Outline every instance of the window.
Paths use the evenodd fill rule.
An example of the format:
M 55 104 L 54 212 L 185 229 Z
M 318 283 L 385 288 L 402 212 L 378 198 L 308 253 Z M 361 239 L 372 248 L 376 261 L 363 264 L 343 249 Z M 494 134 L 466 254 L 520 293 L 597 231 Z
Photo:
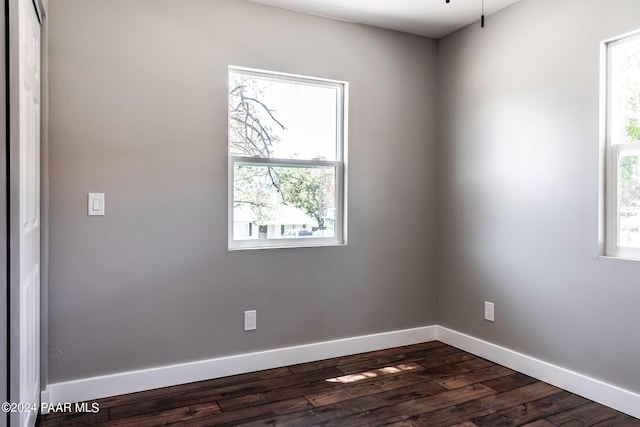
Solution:
M 640 259 L 640 33 L 606 43 L 606 64 L 607 68 L 606 101 L 606 236 L 607 255 L 629 258 Z
M 347 84 L 343 82 L 233 67 L 229 67 L 228 93 L 229 207 L 229 249 L 339 245 L 346 243 L 345 222 L 345 134 L 345 104 Z

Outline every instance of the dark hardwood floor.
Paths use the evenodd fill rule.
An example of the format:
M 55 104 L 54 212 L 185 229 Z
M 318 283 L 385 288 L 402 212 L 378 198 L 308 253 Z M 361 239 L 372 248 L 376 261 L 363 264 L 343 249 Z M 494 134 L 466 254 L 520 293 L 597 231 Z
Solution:
M 97 400 L 100 410 L 96 413 L 52 413 L 39 419 L 38 427 L 67 426 L 239 426 L 291 425 L 296 426 L 324 425 L 353 426 L 454 426 L 463 427 L 486 426 L 524 426 L 535 427 L 560 426 L 640 426 L 640 420 L 439 342 L 420 344 L 297 365 Z

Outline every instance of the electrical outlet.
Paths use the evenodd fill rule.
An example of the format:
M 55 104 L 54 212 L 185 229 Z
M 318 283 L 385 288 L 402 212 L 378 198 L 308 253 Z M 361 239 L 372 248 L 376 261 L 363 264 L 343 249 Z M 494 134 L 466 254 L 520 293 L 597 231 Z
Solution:
M 256 310 L 251 310 L 249 311 L 244 311 L 244 330 L 247 331 L 252 330 L 256 330 L 257 328 L 257 315 Z
M 495 321 L 494 310 L 494 303 L 488 302 L 485 301 L 485 320 L 491 321 Z

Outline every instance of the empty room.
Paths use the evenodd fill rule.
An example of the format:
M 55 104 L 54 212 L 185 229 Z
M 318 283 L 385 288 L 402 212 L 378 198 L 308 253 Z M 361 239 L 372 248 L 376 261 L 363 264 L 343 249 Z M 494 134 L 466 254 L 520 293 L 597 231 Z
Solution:
M 0 338 L 6 350 L 0 352 L 0 427 L 35 426 L 393 425 L 402 426 L 640 426 L 640 1 L 626 0 L 5 0 L 0 16 L 5 25 L 0 44 L 4 58 L 0 130 L 6 134 L 6 149 L 0 152 L 0 241 Z

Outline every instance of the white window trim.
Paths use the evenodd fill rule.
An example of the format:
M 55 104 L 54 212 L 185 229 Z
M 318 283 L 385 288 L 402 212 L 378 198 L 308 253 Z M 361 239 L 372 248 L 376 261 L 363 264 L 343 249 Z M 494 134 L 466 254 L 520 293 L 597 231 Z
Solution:
M 604 111 L 605 181 L 605 256 L 634 260 L 640 260 L 640 248 L 618 246 L 619 236 L 619 213 L 618 196 L 619 180 L 618 169 L 621 154 L 640 154 L 640 143 L 614 144 L 612 140 L 613 128 L 612 122 L 613 74 L 612 48 L 618 45 L 633 42 L 640 39 L 640 31 L 620 36 L 603 42 L 603 69 L 605 74 L 604 93 L 601 98 L 604 99 Z
M 266 158 L 235 156 L 228 151 L 228 245 L 229 251 L 238 250 L 279 248 L 293 248 L 327 246 L 341 246 L 347 244 L 347 215 L 346 208 L 347 186 L 347 136 L 348 82 L 243 67 L 229 66 L 227 71 L 245 75 L 279 81 L 287 80 L 313 86 L 332 87 L 336 89 L 338 93 L 336 107 L 337 120 L 336 139 L 336 161 Z M 312 168 L 325 167 L 335 168 L 335 198 L 336 216 L 335 233 L 333 238 L 321 237 L 234 240 L 233 236 L 234 228 L 234 167 L 237 164 L 261 166 L 306 167 Z M 227 146 L 229 151 L 228 137 Z

